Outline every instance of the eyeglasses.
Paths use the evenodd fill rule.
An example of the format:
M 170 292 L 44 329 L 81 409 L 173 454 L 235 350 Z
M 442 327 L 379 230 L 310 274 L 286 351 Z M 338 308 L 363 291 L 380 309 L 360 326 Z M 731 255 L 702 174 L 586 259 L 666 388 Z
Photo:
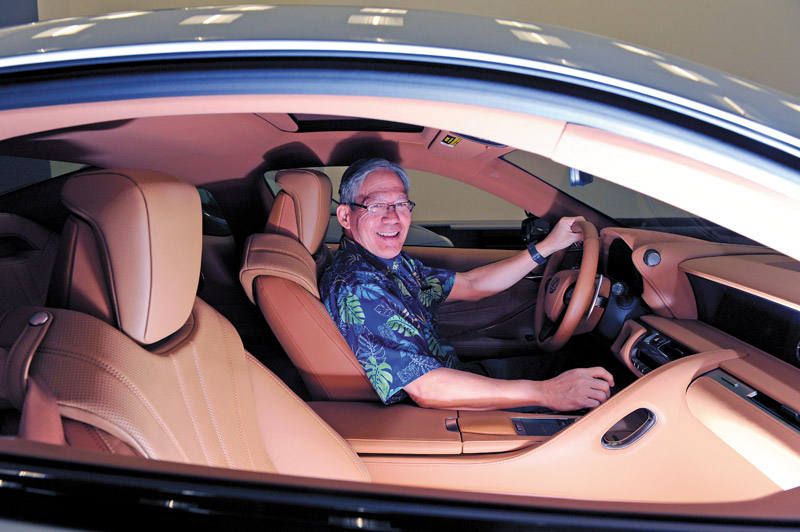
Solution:
M 392 204 L 386 203 L 375 203 L 367 205 L 356 203 L 349 203 L 348 205 L 352 208 L 358 207 L 366 210 L 371 214 L 388 214 L 393 207 L 397 214 L 410 214 L 415 206 L 415 202 L 409 201 L 393 203 Z

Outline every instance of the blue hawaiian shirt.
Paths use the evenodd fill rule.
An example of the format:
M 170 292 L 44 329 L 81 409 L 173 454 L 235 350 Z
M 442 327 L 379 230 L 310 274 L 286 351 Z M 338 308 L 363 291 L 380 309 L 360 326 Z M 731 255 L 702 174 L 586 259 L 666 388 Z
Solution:
M 463 369 L 452 347 L 439 335 L 436 314 L 439 307 L 449 294 L 455 281 L 455 271 L 426 267 L 419 261 L 403 253 L 392 259 L 383 259 L 376 256 L 351 239 L 344 236 L 331 264 L 324 273 L 320 282 L 321 299 L 361 364 L 378 395 L 385 404 L 395 403 L 408 397 L 403 387 L 432 370 L 442 367 Z

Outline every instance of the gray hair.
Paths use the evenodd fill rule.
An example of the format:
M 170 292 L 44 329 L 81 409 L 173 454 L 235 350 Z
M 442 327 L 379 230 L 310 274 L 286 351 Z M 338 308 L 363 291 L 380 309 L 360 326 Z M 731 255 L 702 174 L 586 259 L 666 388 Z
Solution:
M 368 175 L 377 170 L 384 169 L 392 171 L 396 174 L 403 184 L 406 195 L 409 191 L 409 180 L 405 171 L 400 165 L 381 158 L 363 158 L 354 162 L 347 168 L 343 174 L 339 190 L 340 204 L 349 204 L 355 202 L 362 186 Z

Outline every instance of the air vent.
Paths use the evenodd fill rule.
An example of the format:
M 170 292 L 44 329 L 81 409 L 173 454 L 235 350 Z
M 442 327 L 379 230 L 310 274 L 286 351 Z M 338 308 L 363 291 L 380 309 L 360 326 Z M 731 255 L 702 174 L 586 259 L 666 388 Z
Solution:
M 737 378 L 720 369 L 716 369 L 704 375 L 712 379 L 726 388 L 800 433 L 800 413 L 795 409 L 787 405 L 782 404 L 771 397 L 749 386 Z

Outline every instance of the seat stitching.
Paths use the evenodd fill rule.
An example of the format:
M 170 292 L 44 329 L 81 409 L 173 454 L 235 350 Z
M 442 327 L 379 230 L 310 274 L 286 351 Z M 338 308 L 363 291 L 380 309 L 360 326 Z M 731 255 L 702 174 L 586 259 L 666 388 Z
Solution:
M 208 410 L 211 422 L 214 428 L 214 432 L 218 442 L 227 462 L 228 466 L 232 466 L 232 462 L 226 447 L 221 438 L 221 432 L 217 423 L 214 409 L 212 407 L 206 385 L 204 376 L 200 369 L 200 367 L 197 356 L 197 351 L 193 342 L 190 344 L 196 373 L 200 384 L 207 410 Z
M 77 422 L 79 430 L 83 431 L 88 434 L 89 438 L 96 447 L 98 451 L 104 451 L 108 452 L 111 451 L 111 447 L 107 443 L 107 442 L 100 437 L 97 430 L 90 426 L 82 422 Z
M 114 453 L 113 447 L 110 442 L 105 435 L 104 431 L 102 431 L 94 427 L 91 431 L 103 444 L 109 452 Z
M 184 399 L 184 402 L 196 435 L 203 453 L 206 463 L 211 464 L 209 454 L 204 440 L 200 436 L 200 432 L 196 420 L 194 410 L 191 406 L 191 403 L 185 389 L 184 380 L 175 360 L 175 357 L 170 357 L 178 382 L 181 393 Z
M 237 416 L 237 423 L 240 437 L 247 454 L 251 469 L 256 469 L 255 461 L 252 454 L 247 437 L 242 416 L 243 411 L 241 407 L 239 394 L 230 346 L 228 334 L 222 321 L 222 317 L 218 314 L 214 312 L 214 316 L 220 326 L 225 346 L 225 356 L 229 372 L 229 376 L 233 391 L 233 399 Z

